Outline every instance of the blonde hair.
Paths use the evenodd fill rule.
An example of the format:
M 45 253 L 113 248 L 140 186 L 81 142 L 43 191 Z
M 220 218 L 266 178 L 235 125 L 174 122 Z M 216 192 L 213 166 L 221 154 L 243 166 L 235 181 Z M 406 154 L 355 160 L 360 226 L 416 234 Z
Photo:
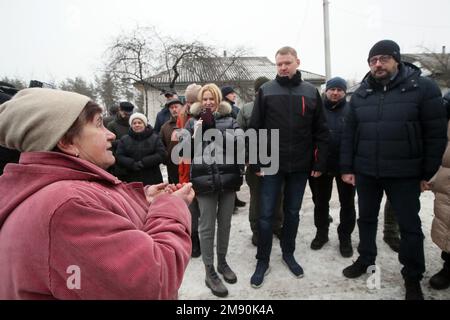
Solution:
M 298 58 L 297 52 L 294 48 L 287 46 L 280 48 L 277 52 L 275 56 L 276 58 L 279 55 L 285 55 L 290 54 L 296 58 Z
M 211 83 L 203 86 L 200 90 L 198 94 L 198 101 L 202 102 L 204 93 L 208 91 L 209 92 L 211 93 L 217 106 L 218 107 L 222 100 L 222 95 L 221 91 L 218 86 L 212 83 Z

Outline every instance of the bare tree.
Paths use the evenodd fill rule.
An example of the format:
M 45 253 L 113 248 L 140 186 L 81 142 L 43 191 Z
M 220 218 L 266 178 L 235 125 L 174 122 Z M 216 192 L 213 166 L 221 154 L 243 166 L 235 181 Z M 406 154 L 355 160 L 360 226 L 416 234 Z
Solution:
M 436 53 L 427 48 L 423 47 L 424 53 L 420 54 L 414 54 L 406 55 L 410 62 L 419 62 L 423 70 L 430 72 L 429 76 L 433 78 L 437 82 L 439 86 L 450 88 L 450 54 L 446 53 L 444 47 L 441 53 Z
M 149 87 L 155 87 L 146 80 L 153 74 L 158 71 L 157 60 L 157 50 L 155 50 L 155 40 L 154 31 L 149 28 L 138 27 L 130 33 L 121 35 L 116 38 L 108 49 L 109 58 L 108 59 L 108 71 L 115 77 L 125 83 L 130 84 L 138 84 L 143 86 L 145 114 L 148 114 L 148 98 L 147 91 Z
M 180 76 L 179 69 L 182 65 L 184 61 L 191 60 L 203 59 L 212 57 L 214 52 L 212 47 L 207 46 L 202 43 L 198 41 L 181 43 L 173 40 L 169 38 L 169 43 L 163 43 L 165 61 L 165 68 L 169 76 L 170 82 L 169 87 L 173 89 L 177 80 Z
M 236 79 L 236 74 L 246 74 L 244 67 L 240 73 L 236 61 L 246 53 L 245 49 L 239 48 L 224 60 L 218 60 L 218 56 L 212 47 L 198 41 L 180 41 L 160 34 L 153 28 L 138 27 L 129 34 L 124 34 L 116 38 L 108 50 L 108 71 L 124 83 L 140 86 L 143 93 L 145 114 L 148 115 L 148 89 L 153 88 L 162 92 L 166 91 L 167 87 L 163 87 L 162 84 L 169 84 L 169 89 L 174 89 L 183 69 L 193 75 L 202 78 L 206 74 L 209 81 L 220 83 L 240 82 Z M 233 67 L 233 75 L 229 72 Z

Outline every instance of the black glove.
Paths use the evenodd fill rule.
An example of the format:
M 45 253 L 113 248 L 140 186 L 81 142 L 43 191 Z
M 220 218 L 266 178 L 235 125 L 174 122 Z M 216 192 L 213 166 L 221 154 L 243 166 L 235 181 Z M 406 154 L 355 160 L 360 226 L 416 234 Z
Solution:
M 139 162 L 134 162 L 133 165 L 132 170 L 135 171 L 140 171 L 143 167 L 143 165 L 141 161 L 137 161 Z

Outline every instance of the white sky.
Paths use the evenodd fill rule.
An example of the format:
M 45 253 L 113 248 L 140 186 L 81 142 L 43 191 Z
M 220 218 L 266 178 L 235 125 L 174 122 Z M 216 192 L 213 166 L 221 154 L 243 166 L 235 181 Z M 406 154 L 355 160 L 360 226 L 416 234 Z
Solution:
M 216 47 L 220 51 L 246 45 L 254 56 L 266 56 L 273 61 L 274 54 L 278 48 L 288 45 L 298 49 L 302 69 L 325 75 L 323 28 L 323 8 L 321 0 L 228 0 L 224 1 L 204 0 L 181 0 L 161 1 L 137 0 L 0 0 L 1 20 L 0 77 L 19 77 L 26 81 L 35 79 L 47 82 L 59 81 L 80 76 L 90 80 L 101 68 L 105 50 L 114 37 L 123 31 L 132 30 L 136 25 L 155 26 L 161 34 L 189 41 L 196 39 Z M 369 70 L 366 62 L 368 51 L 375 42 L 382 39 L 392 39 L 399 43 L 403 53 L 422 52 L 424 47 L 440 52 L 444 44 L 450 53 L 450 0 L 330 0 L 330 19 L 332 75 L 359 80 Z

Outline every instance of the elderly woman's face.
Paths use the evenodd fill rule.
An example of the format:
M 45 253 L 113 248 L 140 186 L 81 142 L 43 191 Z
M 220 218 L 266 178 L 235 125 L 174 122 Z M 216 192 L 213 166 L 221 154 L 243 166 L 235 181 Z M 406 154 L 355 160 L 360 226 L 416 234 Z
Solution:
M 134 119 L 131 125 L 133 131 L 137 133 L 143 132 L 145 129 L 145 124 L 142 120 L 138 119 Z
M 115 163 L 115 159 L 111 151 L 112 143 L 115 139 L 115 135 L 103 126 L 103 117 L 98 112 L 95 116 L 92 122 L 88 122 L 83 128 L 80 134 L 75 137 L 73 143 L 78 148 L 79 158 L 86 160 L 104 169 L 107 169 Z

